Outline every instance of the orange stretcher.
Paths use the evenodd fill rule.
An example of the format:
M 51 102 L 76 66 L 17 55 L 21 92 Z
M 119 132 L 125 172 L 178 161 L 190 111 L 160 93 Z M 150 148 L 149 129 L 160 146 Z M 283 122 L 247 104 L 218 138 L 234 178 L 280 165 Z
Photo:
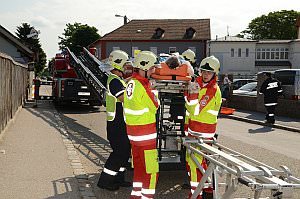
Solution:
M 169 68 L 169 67 L 165 62 L 161 63 L 161 67 L 160 68 L 156 68 L 154 73 L 151 76 L 152 78 L 160 80 L 176 80 L 185 81 L 189 81 L 193 78 L 188 74 L 188 65 L 184 64 L 181 65 L 181 66 L 174 69 Z

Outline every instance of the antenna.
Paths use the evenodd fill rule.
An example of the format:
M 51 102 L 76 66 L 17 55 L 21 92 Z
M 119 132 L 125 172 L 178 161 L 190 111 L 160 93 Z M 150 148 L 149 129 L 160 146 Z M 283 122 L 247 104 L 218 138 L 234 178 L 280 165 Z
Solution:
M 227 24 L 227 36 L 229 36 L 229 26 Z

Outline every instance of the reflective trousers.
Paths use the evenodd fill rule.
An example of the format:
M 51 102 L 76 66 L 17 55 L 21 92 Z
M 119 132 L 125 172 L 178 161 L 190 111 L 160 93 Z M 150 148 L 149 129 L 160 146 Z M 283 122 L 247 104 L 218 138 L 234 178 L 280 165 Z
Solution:
M 266 119 L 268 123 L 270 123 L 274 124 L 275 122 L 275 111 L 276 105 L 271 105 L 273 106 L 265 106 L 266 110 L 267 110 Z
M 130 144 L 129 140 L 127 136 L 126 127 L 124 120 L 122 111 L 122 107 L 117 106 L 116 115 L 115 120 L 107 122 L 107 137 L 109 141 L 111 147 L 113 151 L 110 154 L 104 166 L 104 168 L 99 179 L 98 184 L 109 185 L 116 183 L 116 179 L 120 176 L 124 178 L 125 167 L 128 163 L 128 160 L 130 156 Z M 119 179 L 120 181 L 124 180 L 124 179 Z
M 191 157 L 187 150 L 186 157 L 186 166 L 187 170 L 190 180 L 191 189 L 190 196 L 192 195 L 199 184 L 200 181 L 202 177 L 203 176 L 201 172 L 194 161 Z M 205 159 L 199 154 L 194 153 L 194 155 L 195 157 L 203 168 L 205 171 L 207 168 L 207 163 Z M 213 190 L 210 186 L 209 188 L 205 188 L 202 190 L 208 193 L 212 193 L 213 191 Z M 200 199 L 202 198 L 200 195 L 196 198 Z M 195 147 L 199 150 L 200 150 L 200 147 Z
M 132 151 L 132 162 L 134 170 L 133 183 L 133 189 L 131 193 L 131 199 L 146 198 L 153 198 L 155 193 L 156 183 L 157 185 L 159 167 L 158 162 L 158 155 L 156 147 L 156 144 L 144 146 L 138 146 L 133 144 L 131 145 Z

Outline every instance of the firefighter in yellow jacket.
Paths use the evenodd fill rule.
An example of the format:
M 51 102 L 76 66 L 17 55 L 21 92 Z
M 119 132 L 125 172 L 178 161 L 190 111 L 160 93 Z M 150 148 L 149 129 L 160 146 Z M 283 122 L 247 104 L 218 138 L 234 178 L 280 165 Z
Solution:
M 112 191 L 118 190 L 120 186 L 123 187 L 128 187 L 133 184 L 124 180 L 125 169 L 125 165 L 128 164 L 128 160 L 130 156 L 130 144 L 127 136 L 126 129 L 126 125 L 124 120 L 123 111 L 123 107 L 122 103 L 124 98 L 124 93 L 126 85 L 122 78 L 124 74 L 124 65 L 128 59 L 128 55 L 126 52 L 119 50 L 115 50 L 110 53 L 109 60 L 112 69 L 107 81 L 106 105 L 107 121 L 107 137 L 109 141 L 111 147 L 113 151 L 108 158 L 105 164 L 97 185 L 100 188 L 106 189 Z
M 220 65 L 218 59 L 213 56 L 211 56 L 202 60 L 200 64 L 200 71 L 201 75 L 195 79 L 200 89 L 199 89 L 197 97 L 194 99 L 190 99 L 190 101 L 186 101 L 186 107 L 190 114 L 190 117 L 188 127 L 188 136 L 196 137 L 200 137 L 204 139 L 212 139 L 214 136 L 216 131 L 217 119 L 218 114 L 221 104 L 221 93 L 219 88 L 217 84 L 217 75 L 219 71 Z M 197 166 L 191 158 L 188 153 L 186 157 L 187 164 L 187 168 L 189 176 L 190 176 L 191 192 L 192 195 L 198 185 L 202 177 L 201 173 Z M 213 198 L 213 191 L 211 187 L 203 189 L 202 196 L 199 195 L 198 198 L 208 199 Z M 205 170 L 207 166 L 205 159 L 200 155 L 196 155 L 197 159 Z
M 157 183 L 159 166 L 158 163 L 158 156 L 156 146 L 157 131 L 156 128 L 156 114 L 159 104 L 158 99 L 151 89 L 149 80 L 148 79 L 153 72 L 157 59 L 156 55 L 149 51 L 141 51 L 134 60 L 133 65 L 137 71 L 133 74 L 132 78 L 128 83 L 125 91 L 124 100 L 124 111 L 128 137 L 131 143 L 133 167 L 134 167 L 133 185 L 133 189 L 131 193 L 131 198 L 153 198 L 155 193 L 156 183 Z

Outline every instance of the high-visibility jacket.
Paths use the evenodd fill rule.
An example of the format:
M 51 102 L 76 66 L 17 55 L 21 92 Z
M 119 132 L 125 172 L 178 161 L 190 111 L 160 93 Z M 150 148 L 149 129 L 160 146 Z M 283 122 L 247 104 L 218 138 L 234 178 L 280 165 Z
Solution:
M 110 82 L 114 79 L 118 79 L 124 86 L 125 88 L 126 84 L 125 83 L 121 78 L 114 74 L 110 74 L 107 81 L 107 87 L 108 89 L 106 93 L 106 105 L 107 121 L 113 121 L 115 117 L 116 113 L 116 103 L 122 101 L 118 100 L 114 95 L 113 96 L 109 88 L 109 86 Z
M 198 99 L 198 93 L 191 93 L 193 94 L 186 92 L 184 92 L 184 98 L 186 102 L 188 102 Z M 186 109 L 185 118 L 184 127 L 185 135 L 188 136 L 188 126 L 190 117 L 190 113 L 189 113 L 188 109 Z
M 124 111 L 128 137 L 131 143 L 137 145 L 148 145 L 152 144 L 156 142 L 157 133 L 156 126 L 156 112 L 158 108 L 159 104 L 158 99 L 152 91 L 150 87 L 150 84 L 148 79 L 142 77 L 136 73 L 134 73 L 131 80 L 128 83 L 125 91 L 124 100 Z
M 155 73 L 150 76 L 155 79 L 170 80 L 179 80 L 188 81 L 192 79 L 190 75 L 189 77 L 188 71 L 188 67 L 190 67 L 186 64 L 182 64 L 178 67 L 174 69 L 171 69 L 166 63 L 162 62 L 160 68 L 155 68 Z
M 190 114 L 189 117 L 190 117 L 188 127 L 188 133 L 193 136 L 199 136 L 205 138 L 212 138 L 214 135 L 216 130 L 217 118 L 220 107 L 222 102 L 220 90 L 216 82 L 216 78 L 212 80 L 206 85 L 202 82 L 202 78 L 198 77 L 196 80 L 200 87 L 197 99 L 186 101 L 186 107 Z

